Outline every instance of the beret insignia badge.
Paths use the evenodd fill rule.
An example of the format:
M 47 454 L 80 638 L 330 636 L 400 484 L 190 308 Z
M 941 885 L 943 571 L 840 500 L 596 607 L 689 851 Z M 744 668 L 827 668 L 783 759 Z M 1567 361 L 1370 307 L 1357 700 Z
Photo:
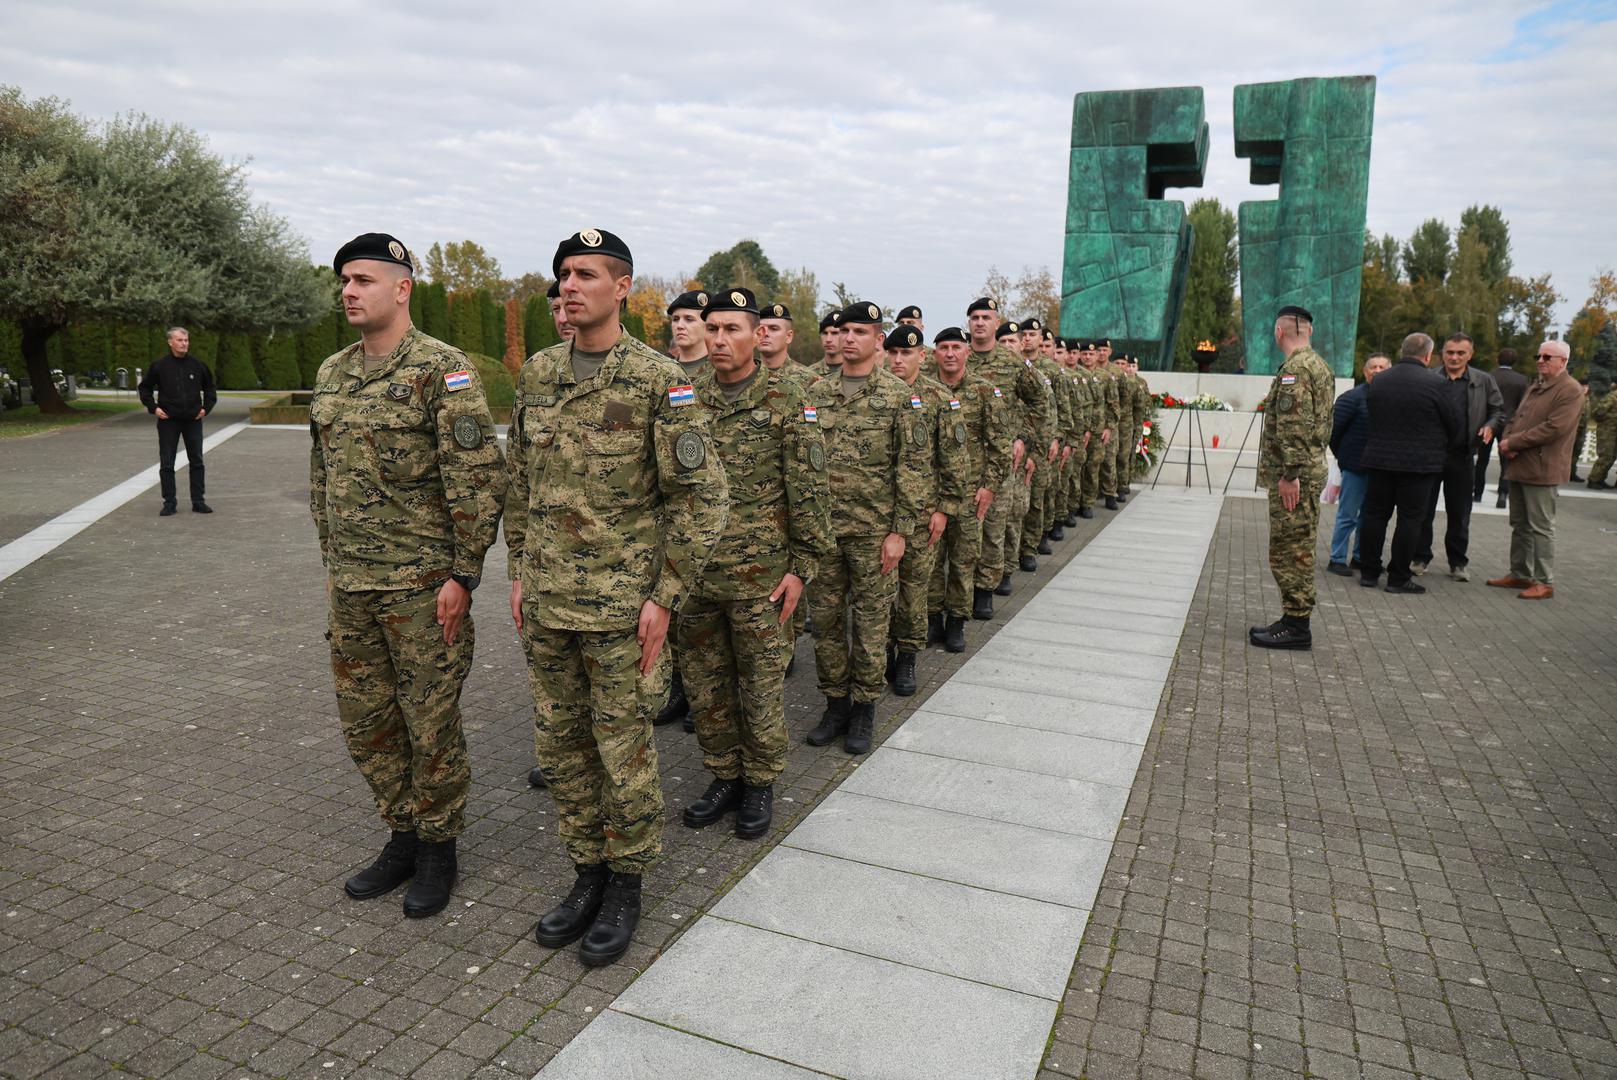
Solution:
M 404 259 L 406 254 L 404 246 L 396 240 L 389 241 L 388 248 L 389 253 L 396 259 Z
M 730 294 L 730 299 L 733 304 L 743 307 L 746 306 L 746 297 L 741 293 L 737 291 Z
M 875 305 L 867 305 L 867 311 L 869 318 L 876 319 L 880 317 L 880 313 L 878 309 Z
M 579 234 L 580 241 L 589 247 L 599 247 L 603 241 L 601 233 L 597 229 L 590 228 L 582 230 Z

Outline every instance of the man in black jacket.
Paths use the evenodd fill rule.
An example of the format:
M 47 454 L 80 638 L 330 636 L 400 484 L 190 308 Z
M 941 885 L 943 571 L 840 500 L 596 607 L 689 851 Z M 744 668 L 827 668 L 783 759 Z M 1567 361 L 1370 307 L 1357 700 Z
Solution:
M 1529 378 L 1516 371 L 1517 353 L 1513 348 L 1500 349 L 1496 368 L 1491 374 L 1502 396 L 1503 414 L 1498 431 L 1502 431 L 1517 409 L 1531 382 Z M 1492 449 L 1492 443 L 1486 443 L 1479 449 L 1475 463 L 1473 501 L 1480 502 L 1485 494 L 1487 469 Z M 1506 462 L 1501 456 L 1496 506 L 1501 509 L 1507 506 Z
M 186 328 L 174 327 L 167 332 L 169 353 L 154 361 L 139 384 L 139 396 L 143 405 L 158 418 L 160 461 L 159 476 L 163 502 L 160 517 L 175 514 L 177 497 L 174 466 L 178 443 L 183 437 L 189 464 L 189 485 L 192 511 L 211 514 L 211 508 L 204 502 L 203 419 L 217 404 L 217 392 L 211 373 L 205 364 L 189 354 L 189 336 Z
M 1474 344 L 1466 333 L 1454 333 L 1445 340 L 1442 352 L 1442 372 L 1445 377 L 1444 387 L 1453 399 L 1451 404 L 1465 422 L 1450 445 L 1439 482 L 1433 485 L 1417 542 L 1412 568 L 1415 575 L 1423 574 L 1433 559 L 1434 522 L 1440 496 L 1444 502 L 1446 518 L 1445 549 L 1452 579 L 1459 581 L 1469 581 L 1468 550 L 1475 454 L 1482 447 L 1491 446 L 1496 434 L 1503 429 L 1504 404 L 1500 391 L 1489 374 L 1471 366 Z
M 1411 561 L 1433 483 L 1444 468 L 1449 445 L 1458 439 L 1463 422 L 1441 375 L 1427 368 L 1435 344 L 1430 336 L 1416 332 L 1403 339 L 1399 361 L 1369 384 L 1367 395 L 1369 410 L 1368 438 L 1360 463 L 1369 473 L 1361 532 L 1361 586 L 1374 587 L 1382 571 L 1382 552 L 1387 525 L 1395 508 L 1399 514 L 1387 568 L 1389 593 L 1423 593 L 1426 589 L 1412 580 Z
M 1330 447 L 1342 475 L 1330 551 L 1329 572 L 1342 576 L 1350 576 L 1361 564 L 1361 551 L 1358 543 L 1363 505 L 1369 477 L 1363 468 L 1360 458 L 1368 438 L 1368 413 L 1367 394 L 1370 381 L 1390 367 L 1392 361 L 1385 354 L 1375 353 L 1366 359 L 1363 368 L 1365 382 L 1338 397 L 1333 408 L 1333 424 Z

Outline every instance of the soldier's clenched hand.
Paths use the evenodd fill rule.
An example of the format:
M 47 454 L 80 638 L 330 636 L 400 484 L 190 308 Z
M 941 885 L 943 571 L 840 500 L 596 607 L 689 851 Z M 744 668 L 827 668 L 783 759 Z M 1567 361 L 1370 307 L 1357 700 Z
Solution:
M 929 521 L 928 548 L 935 546 L 947 527 L 948 516 L 941 512 L 935 512 L 930 515 Z

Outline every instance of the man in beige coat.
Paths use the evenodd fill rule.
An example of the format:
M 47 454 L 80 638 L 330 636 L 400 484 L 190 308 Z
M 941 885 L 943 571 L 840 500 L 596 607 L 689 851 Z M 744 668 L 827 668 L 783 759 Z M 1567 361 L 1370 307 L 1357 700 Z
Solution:
M 1557 485 L 1568 481 L 1572 467 L 1573 441 L 1583 402 L 1582 388 L 1567 372 L 1571 348 L 1563 341 L 1545 341 L 1536 352 L 1537 376 L 1499 439 L 1499 451 L 1509 470 L 1510 568 L 1508 575 L 1488 581 L 1487 585 L 1521 590 L 1517 596 L 1531 601 L 1553 597 L 1553 551 Z

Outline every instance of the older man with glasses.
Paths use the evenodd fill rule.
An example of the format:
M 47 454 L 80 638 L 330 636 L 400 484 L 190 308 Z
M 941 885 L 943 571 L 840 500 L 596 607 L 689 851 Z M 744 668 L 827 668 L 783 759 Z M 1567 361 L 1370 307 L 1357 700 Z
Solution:
M 1538 375 L 1500 437 L 1499 451 L 1508 468 L 1511 537 L 1509 574 L 1486 582 L 1489 586 L 1517 589 L 1519 598 L 1533 600 L 1553 597 L 1554 522 L 1558 485 L 1569 480 L 1572 467 L 1573 441 L 1583 401 L 1582 387 L 1567 372 L 1571 350 L 1564 341 L 1544 341 L 1535 354 Z

